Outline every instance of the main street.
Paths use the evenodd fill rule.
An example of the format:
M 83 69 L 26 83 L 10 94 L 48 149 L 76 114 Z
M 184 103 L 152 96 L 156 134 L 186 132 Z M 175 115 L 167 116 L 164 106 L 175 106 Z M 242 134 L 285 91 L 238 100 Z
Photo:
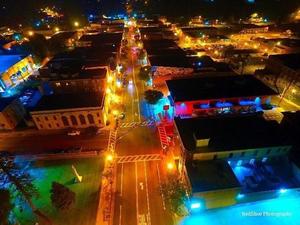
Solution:
M 116 184 L 113 223 L 115 225 L 173 225 L 171 213 L 167 211 L 164 199 L 160 190 L 162 182 L 166 179 L 166 167 L 162 158 L 161 151 L 161 146 L 157 129 L 154 122 L 150 123 L 141 124 L 141 122 L 147 120 L 141 112 L 141 103 L 143 99 L 144 83 L 137 76 L 139 69 L 136 59 L 135 53 L 133 49 L 128 54 L 129 61 L 128 69 L 128 78 L 129 82 L 128 86 L 124 88 L 123 99 L 123 103 L 125 106 L 125 119 L 119 124 L 118 135 L 115 152 L 116 152 Z M 123 123 L 129 126 L 119 126 Z M 137 125 L 130 126 L 130 123 Z M 133 35 L 127 35 L 130 37 Z
M 168 225 L 172 224 L 172 217 L 165 207 L 165 203 L 160 191 L 161 183 L 164 178 L 162 171 L 163 171 L 163 162 L 159 160 L 148 161 L 144 160 L 142 161 L 138 161 L 126 163 L 121 163 L 117 165 L 117 185 L 114 216 L 114 225 Z

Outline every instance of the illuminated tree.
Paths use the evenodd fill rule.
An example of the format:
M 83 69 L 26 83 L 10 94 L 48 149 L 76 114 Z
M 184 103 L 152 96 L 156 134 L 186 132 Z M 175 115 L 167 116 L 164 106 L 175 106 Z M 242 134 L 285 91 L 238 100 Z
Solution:
M 3 189 L 1 189 L 0 192 L 0 224 L 3 225 L 7 225 L 9 224 L 8 221 L 9 214 L 13 207 L 10 200 L 10 195 L 9 190 Z
M 163 93 L 159 91 L 155 90 L 148 90 L 144 92 L 144 97 L 146 101 L 150 104 L 155 105 L 161 98 L 162 100 L 163 94 Z
M 56 182 L 52 182 L 52 189 L 50 190 L 51 194 L 51 199 L 53 206 L 59 210 L 66 210 L 70 209 L 75 202 L 75 193 L 65 186 Z
M 151 79 L 151 67 L 149 66 L 145 66 L 147 67 L 142 67 L 140 70 L 139 74 L 138 74 L 140 79 L 146 82 L 149 81 L 150 77 Z
M 1 155 L 0 158 L 0 186 L 10 190 L 12 194 L 15 198 L 19 198 L 22 200 L 26 201 L 29 206 L 35 214 L 47 224 L 51 224 L 49 218 L 36 208 L 31 199 L 38 196 L 38 192 L 36 188 L 33 184 L 34 178 L 28 173 L 28 165 L 30 164 L 19 166 L 14 162 L 13 158 Z
M 188 200 L 187 191 L 187 190 L 184 184 L 181 180 L 176 177 L 173 177 L 166 182 L 162 184 L 161 192 L 165 197 L 166 205 L 170 211 L 178 215 L 183 215 L 184 213 L 184 203 Z

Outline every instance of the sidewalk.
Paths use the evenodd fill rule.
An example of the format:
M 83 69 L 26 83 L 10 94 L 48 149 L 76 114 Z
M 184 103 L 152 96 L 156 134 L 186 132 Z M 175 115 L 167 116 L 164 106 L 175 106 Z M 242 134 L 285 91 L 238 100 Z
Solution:
M 115 195 L 116 185 L 116 163 L 114 163 L 106 162 L 105 165 L 102 177 L 101 184 L 101 191 L 99 199 L 98 209 L 97 210 L 96 225 L 113 225 Z

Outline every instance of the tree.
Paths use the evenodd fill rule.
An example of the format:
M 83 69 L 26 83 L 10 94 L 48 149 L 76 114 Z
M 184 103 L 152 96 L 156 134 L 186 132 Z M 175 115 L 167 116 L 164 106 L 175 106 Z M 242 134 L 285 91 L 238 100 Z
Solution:
M 33 184 L 34 178 L 29 174 L 28 169 L 29 164 L 20 166 L 16 164 L 12 158 L 2 155 L 0 158 L 0 186 L 8 187 L 11 192 L 13 196 L 25 200 L 34 213 L 47 224 L 51 224 L 50 220 L 40 211 L 36 208 L 31 199 L 38 196 L 38 192 L 36 188 Z
M 183 207 L 184 209 L 184 204 L 188 199 L 187 190 L 182 180 L 181 180 L 176 177 L 172 177 L 172 178 L 167 181 L 167 182 L 162 184 L 161 193 L 165 196 L 166 204 L 170 211 L 178 215 L 182 215 L 184 214 Z
M 51 194 L 51 199 L 53 206 L 59 210 L 67 210 L 71 208 L 71 207 L 75 202 L 75 193 L 68 188 L 63 185 L 56 182 L 52 182 L 52 189 L 50 190 Z
M 150 80 L 151 76 L 151 67 L 149 66 L 145 66 L 147 67 L 143 67 L 140 69 L 139 76 L 140 79 L 146 82 Z
M 155 90 L 148 90 L 144 92 L 144 97 L 146 101 L 150 104 L 154 105 L 163 97 L 163 93 L 159 91 Z
M 5 225 L 9 224 L 8 221 L 9 214 L 13 207 L 10 200 L 10 195 L 9 190 L 4 189 L 0 189 L 0 223 L 1 225 Z

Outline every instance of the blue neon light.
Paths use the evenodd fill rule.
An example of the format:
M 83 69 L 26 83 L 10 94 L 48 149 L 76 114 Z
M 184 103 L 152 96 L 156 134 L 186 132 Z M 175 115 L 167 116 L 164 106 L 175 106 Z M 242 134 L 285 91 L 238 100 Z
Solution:
M 192 203 L 191 205 L 191 209 L 197 209 L 201 208 L 201 204 L 197 202 L 198 203 Z
M 283 188 L 282 188 L 279 190 L 280 194 L 283 194 L 287 192 L 287 189 Z
M 225 107 L 229 107 L 233 106 L 233 104 L 228 102 L 217 102 L 216 105 L 216 107 L 221 108 Z

